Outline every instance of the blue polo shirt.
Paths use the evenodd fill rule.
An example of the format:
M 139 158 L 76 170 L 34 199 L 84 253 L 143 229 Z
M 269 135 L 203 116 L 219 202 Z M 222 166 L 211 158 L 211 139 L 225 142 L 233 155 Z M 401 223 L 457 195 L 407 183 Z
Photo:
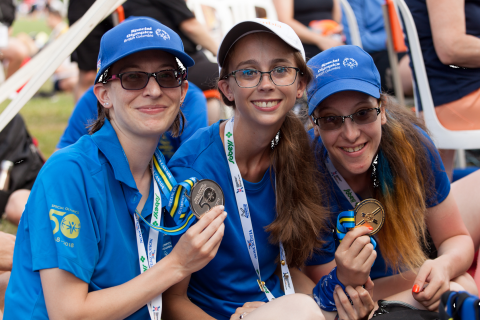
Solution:
M 339 244 L 338 240 L 333 231 L 335 228 L 338 214 L 344 211 L 353 210 L 350 203 L 332 178 L 323 164 L 319 164 L 319 168 L 326 180 L 326 184 L 329 188 L 330 193 L 327 193 L 331 213 L 332 213 L 328 228 L 328 232 L 321 236 L 326 241 L 320 252 L 315 254 L 306 263 L 306 265 L 321 265 L 334 260 L 335 251 Z M 450 191 L 450 183 L 439 154 L 436 149 L 432 154 L 426 147 L 425 149 L 428 153 L 430 162 L 430 166 L 433 170 L 435 191 L 431 199 L 427 199 L 426 204 L 427 208 L 433 207 L 445 200 Z M 379 249 L 382 245 L 380 241 L 377 241 L 377 257 L 369 275 L 372 279 L 376 279 L 394 274 L 393 270 L 387 266 L 385 261 Z M 323 146 L 321 138 L 317 137 L 320 147 L 318 152 L 327 152 Z M 433 147 L 433 143 L 429 136 L 422 130 L 418 128 L 431 144 Z M 310 136 L 314 139 L 313 129 L 309 131 Z M 357 193 L 357 198 L 362 199 Z M 387 213 L 386 219 L 389 218 Z
M 187 121 L 185 127 L 184 131 L 181 136 L 175 138 L 171 136 L 170 132 L 166 132 L 160 140 L 160 148 L 167 162 L 184 141 L 188 140 L 198 129 L 208 126 L 207 108 L 206 99 L 202 91 L 193 83 L 189 82 L 189 87 L 184 101 L 181 107 Z M 93 91 L 93 85 L 85 93 L 78 102 L 70 118 L 67 126 L 56 147 L 60 149 L 75 143 L 82 136 L 88 134 L 88 126 L 98 117 L 97 104 L 97 99 Z
M 59 268 L 67 271 L 88 284 L 89 292 L 95 291 L 123 284 L 140 274 L 133 214 L 141 198 L 130 170 L 127 159 L 111 124 L 106 120 L 102 128 L 94 134 L 84 136 L 76 143 L 53 154 L 40 171 L 30 195 L 18 229 L 15 247 L 13 267 L 5 298 L 5 307 L 4 319 L 48 319 L 39 270 L 53 268 Z M 157 261 L 169 253 L 172 249 L 170 238 L 159 234 Z M 141 214 L 150 221 L 153 204 L 153 183 L 148 197 Z M 127 319 L 149 319 L 147 307 L 142 307 Z M 149 228 L 141 221 L 141 230 L 146 243 L 148 238 Z M 163 205 L 167 201 L 162 195 Z
M 234 193 L 243 186 L 247 196 L 258 254 L 262 279 L 275 297 L 285 295 L 280 287 L 280 280 L 274 273 L 277 266 L 275 262 L 279 254 L 279 247 L 270 243 L 268 239 L 269 235 L 264 229 L 276 218 L 273 172 L 267 171 L 259 183 L 252 183 L 245 180 L 237 181 L 234 189 L 223 145 L 219 133 L 220 121 L 207 128 L 201 129 L 185 143 L 181 146 L 169 163 L 170 170 L 178 182 L 193 176 L 202 179 L 210 179 L 216 181 L 221 187 L 225 196 L 225 211 L 229 213 L 226 219 L 224 236 L 217 253 L 213 260 L 201 270 L 192 274 L 188 290 L 188 296 L 194 304 L 216 319 L 229 319 L 237 308 L 250 301 L 268 301 L 264 293 L 260 291 L 257 281 L 257 277 L 248 252 Z M 179 237 L 171 237 L 174 244 L 178 241 Z
M 382 11 L 382 5 L 386 2 L 383 0 L 347 0 L 354 12 L 357 22 L 363 48 L 367 52 L 371 53 L 386 50 L 386 35 Z M 342 23 L 344 27 L 343 31 L 346 36 L 346 44 L 352 44 L 348 22 L 342 8 Z

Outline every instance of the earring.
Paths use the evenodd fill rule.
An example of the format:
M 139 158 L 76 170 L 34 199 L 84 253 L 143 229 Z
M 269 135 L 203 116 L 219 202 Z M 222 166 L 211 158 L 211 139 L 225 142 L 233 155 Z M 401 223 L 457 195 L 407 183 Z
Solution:
M 374 159 L 372 163 L 372 171 L 371 178 L 372 176 L 373 186 L 374 188 L 378 188 L 379 187 L 378 174 L 378 154 L 377 154 Z
M 106 106 L 110 103 L 105 103 L 105 107 Z
M 278 145 L 280 138 L 280 129 L 272 140 L 271 143 L 271 148 L 272 150 Z

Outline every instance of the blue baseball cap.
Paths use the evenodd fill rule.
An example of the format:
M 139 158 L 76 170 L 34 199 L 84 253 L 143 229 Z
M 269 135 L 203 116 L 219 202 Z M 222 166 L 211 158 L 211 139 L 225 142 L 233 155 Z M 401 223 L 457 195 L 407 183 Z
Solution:
M 379 73 L 371 56 L 358 46 L 350 45 L 345 45 L 328 49 L 313 57 L 307 64 L 313 71 L 314 78 L 307 89 L 309 115 L 311 115 L 317 106 L 327 97 L 335 93 L 343 91 L 356 91 L 365 93 L 378 99 L 381 93 L 381 82 Z
M 95 83 L 102 80 L 103 74 L 109 67 L 117 61 L 127 56 L 140 51 L 151 50 L 161 50 L 170 53 L 179 59 L 185 68 L 190 67 L 194 65 L 194 61 L 190 56 L 185 53 L 183 43 L 180 37 L 173 30 L 151 18 L 145 17 L 134 17 L 126 20 L 103 35 L 100 45 L 100 50 L 97 62 L 97 73 Z

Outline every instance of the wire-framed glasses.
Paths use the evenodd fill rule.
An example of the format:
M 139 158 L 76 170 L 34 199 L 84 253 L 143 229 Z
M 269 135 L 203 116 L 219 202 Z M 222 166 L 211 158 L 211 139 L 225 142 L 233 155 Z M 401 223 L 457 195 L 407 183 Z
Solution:
M 318 126 L 322 130 L 333 130 L 337 129 L 341 127 L 345 121 L 345 118 L 350 118 L 354 122 L 360 125 L 365 124 L 371 123 L 376 121 L 377 117 L 380 113 L 381 103 L 377 108 L 373 108 L 363 109 L 356 112 L 350 115 L 344 116 L 328 116 L 316 118 L 313 115 L 312 117 L 314 124 Z
M 268 74 L 271 81 L 277 86 L 287 86 L 292 85 L 295 81 L 298 73 L 301 69 L 294 67 L 276 67 L 271 70 L 267 72 L 263 72 L 255 69 L 241 69 L 233 71 L 224 77 L 223 79 L 227 79 L 228 77 L 233 76 L 238 86 L 242 88 L 252 88 L 256 87 L 260 84 L 263 74 Z

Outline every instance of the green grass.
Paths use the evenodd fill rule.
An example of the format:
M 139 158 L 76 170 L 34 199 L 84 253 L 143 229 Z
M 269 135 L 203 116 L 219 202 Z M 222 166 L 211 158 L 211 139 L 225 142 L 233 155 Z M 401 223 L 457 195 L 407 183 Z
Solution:
M 17 17 L 13 24 L 13 34 L 14 36 L 18 34 L 23 32 L 28 34 L 33 33 L 45 32 L 46 34 L 50 34 L 51 30 L 48 26 L 44 17 L 40 17 L 36 18 L 30 17 L 31 16 L 25 17 L 17 16 Z

